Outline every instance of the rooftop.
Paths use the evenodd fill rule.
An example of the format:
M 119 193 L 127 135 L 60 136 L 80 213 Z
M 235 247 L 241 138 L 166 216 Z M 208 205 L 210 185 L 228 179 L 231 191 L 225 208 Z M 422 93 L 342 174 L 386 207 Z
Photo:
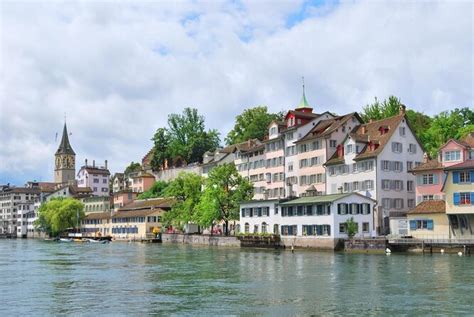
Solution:
M 423 214 L 442 213 L 446 213 L 446 205 L 444 200 L 430 200 L 428 201 L 424 201 L 418 204 L 415 208 L 408 211 L 409 216 L 410 215 Z
M 304 204 L 325 203 L 331 203 L 333 202 L 352 195 L 358 195 L 368 199 L 372 200 L 371 198 L 361 195 L 357 193 L 344 193 L 340 194 L 334 194 L 315 196 L 310 196 L 298 198 L 279 204 L 283 206 L 289 205 Z
M 416 167 L 412 168 L 411 172 L 417 172 L 433 170 L 439 169 L 443 169 L 443 165 L 436 159 L 432 159 L 434 160 L 429 160 L 426 162 Z

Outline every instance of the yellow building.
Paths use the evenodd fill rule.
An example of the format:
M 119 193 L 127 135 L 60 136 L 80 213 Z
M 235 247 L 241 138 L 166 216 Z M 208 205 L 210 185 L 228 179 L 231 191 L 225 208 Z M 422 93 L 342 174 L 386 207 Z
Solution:
M 81 223 L 81 230 L 83 237 L 101 237 L 110 236 L 111 212 L 96 212 L 94 213 L 88 213 Z
M 429 201 L 425 201 L 419 204 L 407 213 L 407 218 L 409 225 L 408 234 L 414 238 L 421 239 L 450 239 L 451 237 L 448 218 L 446 214 L 446 205 L 444 200 L 431 200 Z
M 448 216 L 451 231 L 453 238 L 460 239 L 474 239 L 474 159 L 470 159 L 461 163 L 447 167 L 444 169 L 447 175 L 443 189 L 446 195 L 446 212 Z

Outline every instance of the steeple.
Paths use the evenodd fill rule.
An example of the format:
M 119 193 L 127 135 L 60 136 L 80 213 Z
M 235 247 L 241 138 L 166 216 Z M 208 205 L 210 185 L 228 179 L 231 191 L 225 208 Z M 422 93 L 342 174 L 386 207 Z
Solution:
M 312 108 L 309 104 L 306 98 L 305 94 L 305 90 L 304 77 L 302 77 L 302 83 L 303 93 L 302 98 L 299 104 L 295 109 L 296 110 L 304 111 L 305 110 L 311 112 L 312 112 Z
M 56 153 L 56 155 L 61 154 L 66 154 L 75 155 L 75 153 L 72 148 L 69 141 L 68 136 L 67 127 L 65 121 L 64 125 L 62 137 L 59 147 Z

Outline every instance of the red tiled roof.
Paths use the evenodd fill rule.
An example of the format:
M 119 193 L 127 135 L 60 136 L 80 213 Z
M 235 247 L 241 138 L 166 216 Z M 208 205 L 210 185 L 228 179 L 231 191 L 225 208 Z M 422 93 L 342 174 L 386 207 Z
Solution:
M 450 170 L 463 169 L 467 169 L 474 168 L 474 160 L 465 160 L 467 161 L 457 164 L 447 167 L 444 168 L 444 170 Z
M 118 211 L 128 211 L 132 210 L 149 209 L 159 209 L 157 208 L 165 209 L 169 209 L 176 199 L 172 198 L 156 198 L 154 199 L 136 200 L 129 204 L 120 208 Z
M 356 112 L 354 112 L 341 116 L 339 116 L 321 121 L 317 124 L 303 137 L 294 143 L 298 143 L 318 138 L 329 135 L 334 131 L 340 127 L 345 123 L 351 118 L 355 116 L 361 123 L 362 121 L 359 116 Z
M 411 172 L 415 172 L 426 171 L 432 170 L 443 169 L 443 165 L 436 159 L 432 159 L 434 160 L 428 160 L 427 162 L 423 163 L 420 165 L 411 169 Z
M 444 200 L 430 200 L 428 201 L 424 201 L 419 204 L 413 209 L 411 209 L 408 213 L 409 215 L 418 214 L 423 214 L 442 213 L 446 213 L 446 205 Z

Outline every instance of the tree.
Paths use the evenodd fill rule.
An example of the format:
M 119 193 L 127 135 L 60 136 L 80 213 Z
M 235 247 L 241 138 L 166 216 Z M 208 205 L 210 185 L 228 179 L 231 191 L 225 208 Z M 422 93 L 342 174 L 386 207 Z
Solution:
M 140 171 L 141 170 L 141 166 L 139 162 L 135 163 L 132 161 L 126 168 L 124 172 L 124 179 L 127 180 L 130 174 L 136 172 Z
M 170 182 L 165 191 L 165 196 L 174 198 L 175 200 L 170 211 L 165 214 L 164 218 L 164 222 L 168 224 L 180 227 L 187 223 L 196 221 L 196 208 L 201 198 L 202 192 L 203 178 L 199 175 L 192 173 L 181 172 L 174 180 Z
M 358 224 L 355 222 L 353 217 L 352 217 L 346 221 L 346 225 L 348 237 L 351 239 L 354 237 L 358 230 Z
M 168 132 L 165 128 L 158 128 L 153 138 L 154 145 L 152 158 L 151 162 L 151 166 L 154 171 L 158 171 L 162 169 L 165 165 L 165 161 L 169 159 L 169 153 L 168 149 L 169 143 L 170 138 Z
M 239 219 L 239 206 L 241 201 L 248 200 L 253 197 L 253 185 L 239 174 L 234 164 L 229 164 L 225 163 L 212 169 L 207 180 L 206 179 L 204 190 L 198 208 L 198 223 L 204 226 L 211 226 L 216 222 L 224 221 L 225 227 L 225 234 L 229 235 L 228 227 L 229 221 Z
M 239 143 L 255 138 L 262 140 L 267 133 L 268 125 L 274 120 L 281 120 L 283 116 L 283 113 L 268 113 L 268 110 L 266 106 L 258 106 L 253 108 L 247 109 L 236 117 L 236 121 L 233 129 L 228 134 L 225 140 L 228 145 Z
M 168 118 L 168 128 L 159 128 L 153 138 L 154 143 L 152 165 L 153 170 L 161 169 L 165 161 L 172 158 L 181 158 L 188 163 L 202 162 L 203 154 L 208 151 L 214 151 L 219 145 L 219 133 L 215 130 L 205 130 L 204 117 L 198 114 L 197 109 L 185 108 L 182 114 L 170 114 Z
M 463 137 L 473 130 L 474 122 L 474 112 L 468 108 L 457 108 L 453 110 L 442 112 L 434 117 L 429 128 L 422 132 L 421 139 L 427 152 L 429 153 L 431 157 L 436 157 L 440 146 L 447 142 L 450 138 L 459 139 Z
M 364 121 L 368 122 L 371 120 L 379 120 L 393 116 L 399 114 L 399 108 L 402 104 L 401 105 L 400 99 L 394 96 L 389 96 L 388 100 L 384 100 L 381 104 L 376 96 L 374 103 L 366 105 L 363 109 L 361 116 Z
M 45 203 L 40 206 L 38 218 L 34 224 L 36 228 L 47 233 L 50 236 L 57 236 L 69 228 L 77 228 L 81 220 L 86 216 L 83 210 L 84 206 L 80 201 L 70 198 L 55 198 Z
M 141 199 L 156 198 L 163 197 L 165 193 L 166 188 L 168 187 L 169 183 L 165 181 L 158 180 L 146 191 L 142 193 L 137 196 L 137 199 Z

